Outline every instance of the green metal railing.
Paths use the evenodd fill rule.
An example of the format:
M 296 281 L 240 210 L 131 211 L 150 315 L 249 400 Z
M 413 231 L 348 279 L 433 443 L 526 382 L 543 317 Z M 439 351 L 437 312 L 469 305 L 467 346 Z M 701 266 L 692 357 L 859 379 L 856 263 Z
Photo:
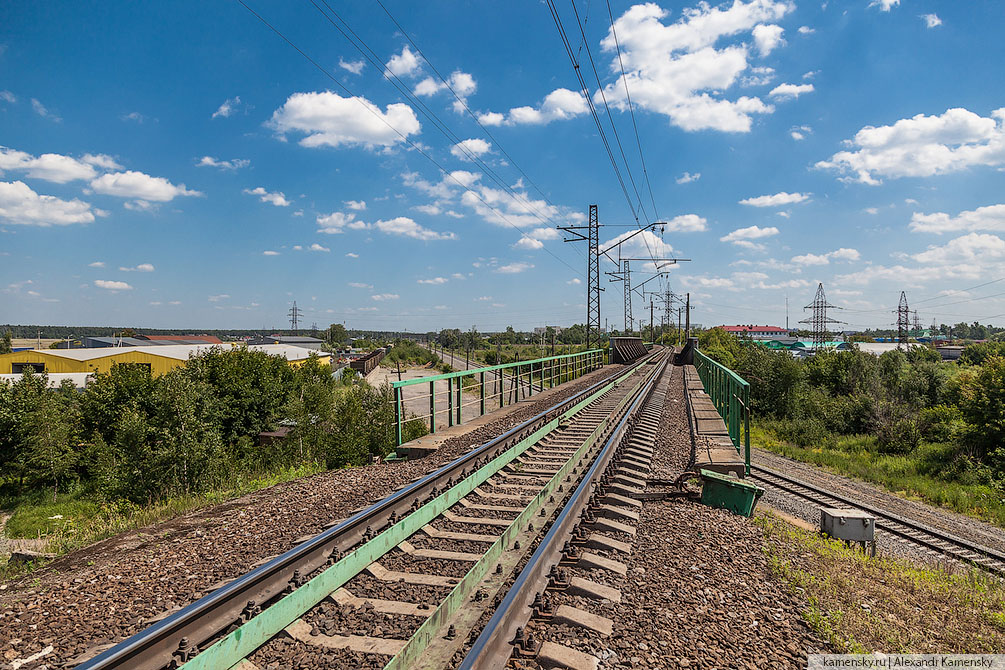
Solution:
M 705 391 L 723 420 L 736 451 L 743 454 L 747 475 L 750 471 L 750 384 L 734 372 L 694 349 L 694 364 Z
M 605 352 L 601 350 L 590 350 L 582 352 L 561 355 L 393 382 L 392 386 L 396 429 L 396 445 L 403 444 L 403 428 L 406 421 L 423 420 L 431 433 L 436 433 L 445 413 L 447 426 L 462 424 L 462 409 L 475 405 L 479 416 L 584 375 L 603 366 Z M 405 398 L 405 388 L 419 385 L 428 385 L 428 392 L 413 394 L 409 398 Z

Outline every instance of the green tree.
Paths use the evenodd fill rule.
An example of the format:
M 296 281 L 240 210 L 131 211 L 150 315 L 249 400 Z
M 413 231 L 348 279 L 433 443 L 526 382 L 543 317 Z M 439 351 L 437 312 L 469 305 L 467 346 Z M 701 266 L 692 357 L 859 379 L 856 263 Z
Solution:
M 24 432 L 29 425 L 28 418 L 46 393 L 47 375 L 34 374 L 30 368 L 14 383 L 0 381 L 0 471 L 15 479 L 19 490 L 24 486 L 25 480 L 29 473 L 28 454 Z
M 1005 357 L 995 355 L 988 358 L 983 365 L 964 371 L 958 381 L 958 397 L 957 402 L 964 419 L 970 426 L 965 438 L 967 444 L 975 455 L 1001 474 L 1005 474 Z
M 60 394 L 45 392 L 38 397 L 38 402 L 25 418 L 23 433 L 27 450 L 27 461 L 37 479 L 53 484 L 53 502 L 55 502 L 60 485 L 70 477 L 77 459 L 75 439 L 77 432 L 77 422 L 73 411 Z
M 2 337 L 0 337 L 0 355 L 5 354 L 12 353 L 12 333 L 8 328 L 4 333 Z
M 343 345 L 348 339 L 348 333 L 344 325 L 339 323 L 335 323 L 330 325 L 326 332 L 326 338 L 330 346 L 336 347 Z

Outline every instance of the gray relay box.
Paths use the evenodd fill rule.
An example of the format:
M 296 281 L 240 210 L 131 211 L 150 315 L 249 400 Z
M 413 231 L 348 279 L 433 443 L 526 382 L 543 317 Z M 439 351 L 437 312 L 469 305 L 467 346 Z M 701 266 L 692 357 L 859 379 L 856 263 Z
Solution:
M 853 542 L 874 542 L 874 536 L 875 518 L 867 513 L 855 509 L 839 508 L 821 508 L 821 523 L 820 528 L 822 532 L 833 538 Z

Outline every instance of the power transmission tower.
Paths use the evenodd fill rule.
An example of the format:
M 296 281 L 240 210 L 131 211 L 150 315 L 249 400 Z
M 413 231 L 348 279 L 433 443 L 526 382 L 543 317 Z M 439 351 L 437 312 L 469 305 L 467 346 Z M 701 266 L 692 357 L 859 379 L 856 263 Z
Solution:
M 303 313 L 298 307 L 295 300 L 291 309 L 289 310 L 288 315 L 293 333 L 295 335 L 299 334 L 299 323 Z
M 800 321 L 799 323 L 810 324 L 813 332 L 813 341 L 815 345 L 821 345 L 828 341 L 829 333 L 827 327 L 828 324 L 837 324 L 845 322 L 827 317 L 827 309 L 839 309 L 838 307 L 830 304 L 827 301 L 822 283 L 819 283 L 815 296 L 812 303 L 804 307 L 804 309 L 811 309 L 812 313 L 811 317 Z
M 906 293 L 902 290 L 897 311 L 898 344 L 902 346 L 908 344 L 910 324 L 910 313 Z
M 576 236 L 571 239 L 564 239 L 565 243 L 584 240 L 588 242 L 587 303 L 586 341 L 588 351 L 592 340 L 599 344 L 601 331 L 600 326 L 600 306 L 601 302 L 600 293 L 603 289 L 600 287 L 599 270 L 599 221 L 597 205 L 590 205 L 588 226 L 561 226 L 557 228 Z M 586 236 L 580 231 L 586 229 Z
M 915 338 L 921 335 L 922 328 L 919 315 L 916 309 L 913 313 L 913 331 L 915 334 Z

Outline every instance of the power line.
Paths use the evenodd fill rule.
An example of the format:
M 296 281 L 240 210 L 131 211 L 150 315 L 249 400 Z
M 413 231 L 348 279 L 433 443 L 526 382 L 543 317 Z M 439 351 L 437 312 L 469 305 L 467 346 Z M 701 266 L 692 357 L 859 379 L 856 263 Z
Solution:
M 243 7 L 288 44 L 337 86 L 356 101 L 362 108 L 366 110 L 396 134 L 413 149 L 436 166 L 444 176 L 450 179 L 464 190 L 471 193 L 487 207 L 498 214 L 501 220 L 524 236 L 524 232 L 514 224 L 500 211 L 487 202 L 478 192 L 470 188 L 455 178 L 431 156 L 419 146 L 367 105 L 346 86 L 263 17 L 246 4 L 245 0 L 237 0 Z M 575 268 L 552 252 L 546 247 L 542 247 L 544 251 L 569 268 L 577 274 L 582 275 L 581 271 Z
M 518 164 L 472 110 L 468 106 L 466 100 L 457 94 L 448 79 L 444 78 L 408 33 L 388 10 L 381 0 L 377 0 L 377 3 L 406 39 L 416 50 L 433 72 L 447 88 L 455 99 L 502 153 L 510 163 L 544 199 L 550 206 L 555 206 L 543 191 Z
M 547 0 L 548 5 L 562 41 L 572 64 L 592 117 L 596 125 L 608 156 L 634 219 L 639 219 L 620 170 L 615 159 L 610 145 L 596 109 L 589 92 L 589 88 L 581 72 L 580 67 L 566 33 L 557 9 L 553 0 Z
M 636 137 L 640 160 L 647 186 L 650 196 L 655 219 L 659 220 L 659 216 L 652 189 L 644 157 L 638 129 L 634 112 L 634 107 L 631 98 L 618 37 L 617 36 L 613 14 L 611 9 L 610 0 L 606 0 L 611 24 L 611 30 L 614 38 L 628 105 L 630 111 L 634 132 Z
M 637 198 L 639 209 L 648 223 L 650 222 L 626 157 L 620 137 L 614 122 L 592 54 L 591 50 L 585 35 L 585 30 L 579 16 L 575 0 L 570 0 L 585 46 L 589 61 L 591 65 L 606 112 L 609 123 L 617 144 L 630 182 Z
M 461 138 L 434 112 L 417 96 L 410 90 L 409 86 L 383 64 L 382 60 L 366 42 L 358 35 L 341 15 L 333 9 L 327 0 L 320 0 L 328 10 L 338 21 L 337 23 L 313 0 L 308 0 L 343 37 L 353 45 L 407 100 L 416 106 L 419 110 L 441 134 L 467 156 L 468 160 L 476 164 L 481 171 L 512 197 L 515 202 L 521 203 L 544 224 L 555 224 L 555 221 L 544 215 L 525 197 L 522 197 L 511 187 L 486 163 L 476 154 L 463 145 Z

